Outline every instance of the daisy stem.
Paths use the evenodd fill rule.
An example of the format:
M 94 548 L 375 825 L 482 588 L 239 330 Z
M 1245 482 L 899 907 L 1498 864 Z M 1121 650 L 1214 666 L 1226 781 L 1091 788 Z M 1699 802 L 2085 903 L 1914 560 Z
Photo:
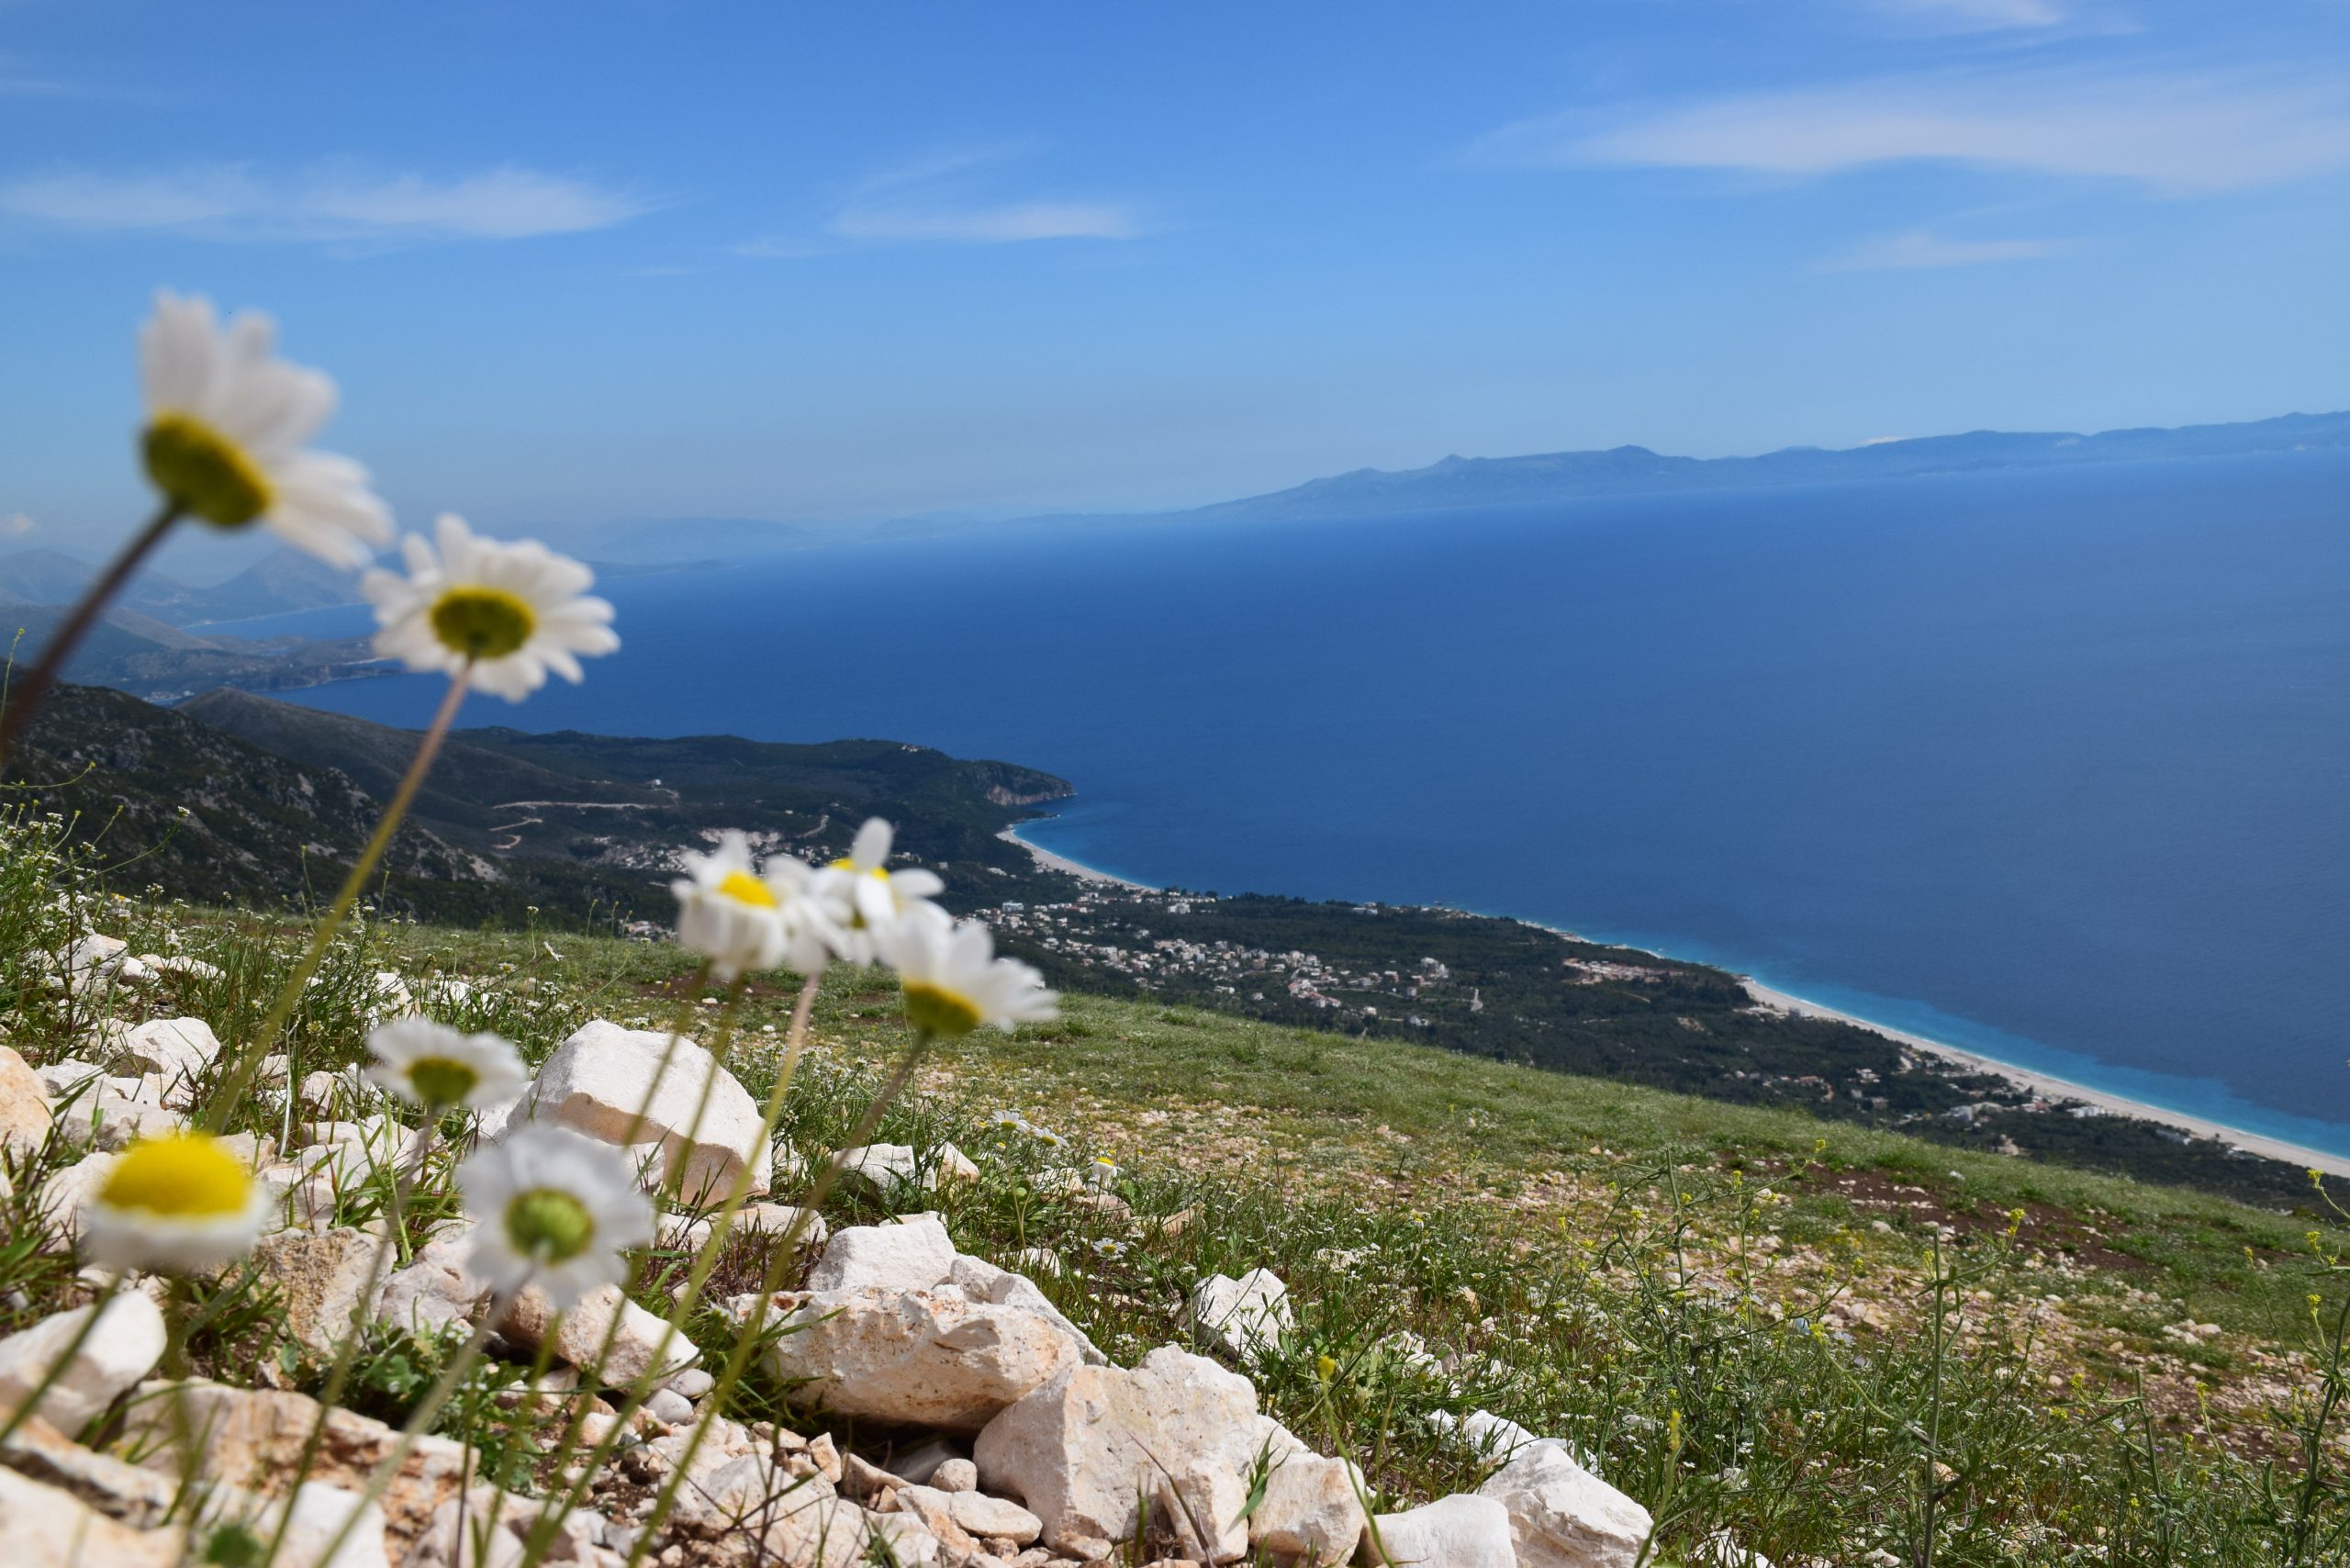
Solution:
M 457 1356 L 452 1359 L 404 1425 L 395 1447 L 373 1470 L 360 1498 L 316 1560 L 323 1564 L 332 1562 L 370 1504 L 378 1502 L 415 1447 L 418 1438 L 426 1432 L 458 1385 L 480 1360 L 492 1335 L 531 1279 L 527 1273 L 512 1291 L 498 1297 Z
M 49 1391 L 59 1382 L 90 1339 L 106 1306 L 126 1286 L 129 1271 L 119 1270 L 90 1305 L 89 1315 L 77 1327 L 60 1356 L 54 1360 L 28 1394 L 18 1401 L 14 1410 L 7 1413 L 5 1424 L 0 1424 L 0 1447 L 4 1447 L 24 1421 L 33 1416 Z M 68 1432 L 69 1439 L 78 1434 Z
M 166 501 L 140 532 L 122 550 L 48 641 L 37 664 L 22 683 L 6 697 L 5 711 L 0 711 L 0 771 L 4 771 L 21 734 L 52 686 L 69 656 L 121 588 L 184 514 L 176 504 Z
M 700 995 L 711 980 L 712 963 L 704 959 L 683 990 L 652 1078 L 620 1141 L 623 1148 L 634 1146 L 665 1080 L 688 1022 L 696 1012 Z M 603 1365 L 616 1343 L 624 1314 L 614 1312 L 588 1369 L 590 1377 L 599 1375 Z M 588 1410 L 582 1405 L 568 1418 L 559 1447 L 567 1450 L 576 1439 Z M 714 1069 L 705 1082 L 704 1104 L 716 1075 Z M 698 1110 L 691 1127 L 699 1129 L 701 1113 Z
M 796 1256 L 797 1238 L 833 1190 L 845 1167 L 837 1151 L 800 1208 L 792 1226 L 775 1246 L 763 1276 L 758 1303 L 730 1351 L 727 1362 L 704 1403 L 704 1414 L 642 1526 L 624 1568 L 635 1568 L 660 1530 L 705 1435 L 749 1363 L 787 1261 Z M 909 1084 L 934 1040 L 931 1031 L 919 1031 L 891 1074 L 865 1111 L 840 1152 L 866 1146 L 887 1110 Z M 527 1557 L 521 1568 L 532 1568 Z
M 315 975 L 334 935 L 388 848 L 397 827 L 408 810 L 457 713 L 468 687 L 469 666 L 452 677 L 449 689 L 375 833 L 348 874 L 333 904 L 315 927 L 309 944 L 254 1034 L 244 1042 L 236 1069 L 216 1100 L 208 1117 L 208 1131 L 222 1131 L 247 1091 L 262 1059 L 285 1025 L 311 978 Z M 292 1114 L 298 1098 L 300 1078 L 294 1042 L 287 1042 L 287 1104 L 281 1143 L 290 1141 Z
M 396 1176 L 390 1195 L 386 1232 L 374 1254 L 366 1282 L 353 1304 L 352 1313 L 324 1387 L 318 1399 L 318 1412 L 293 1473 L 297 1482 L 308 1475 L 322 1442 L 328 1419 L 339 1403 L 363 1340 L 366 1325 L 375 1315 L 375 1304 L 393 1248 L 403 1238 L 405 1199 L 422 1171 L 439 1126 L 437 1112 L 428 1107 L 412 1164 Z M 274 1562 L 293 1518 L 292 1509 L 284 1510 L 263 1562 Z
M 750 1170 L 747 1165 L 738 1171 L 726 1200 L 713 1222 L 711 1235 L 697 1254 L 694 1267 L 668 1320 L 668 1333 L 677 1332 L 676 1326 L 690 1317 L 728 1238 L 733 1221 L 748 1195 Z M 808 1023 L 822 980 L 821 970 L 804 980 L 792 1014 L 785 1058 L 764 1108 L 759 1142 L 767 1144 L 778 1124 L 806 1042 Z M 524 1568 L 531 1564 L 551 1545 L 553 1532 L 584 1498 L 586 1489 L 603 1462 L 610 1440 L 609 1436 L 581 1469 L 582 1482 L 554 1508 L 543 1510 L 525 1543 Z M 632 1388 L 630 1400 L 622 1406 L 614 1433 L 626 1430 L 630 1417 L 649 1394 L 648 1387 Z M 666 1334 L 661 1352 L 654 1358 L 656 1367 L 667 1350 Z M 689 1440 L 688 1456 L 699 1447 L 699 1436 Z M 704 1408 L 714 1412 L 718 1406 L 709 1403 Z

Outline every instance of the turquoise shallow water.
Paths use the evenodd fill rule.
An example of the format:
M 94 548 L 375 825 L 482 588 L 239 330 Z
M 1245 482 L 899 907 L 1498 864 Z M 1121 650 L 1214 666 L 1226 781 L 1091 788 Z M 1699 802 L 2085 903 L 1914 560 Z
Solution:
M 1526 917 L 1725 964 L 1818 1002 L 2115 1092 L 2346 1154 L 2350 1149 L 2350 455 L 2306 454 L 1599 502 L 1305 525 L 1184 525 L 835 547 L 700 573 L 614 582 L 625 651 L 520 709 L 477 698 L 464 721 L 621 733 L 736 733 L 789 740 L 876 734 L 1037 765 L 1072 778 L 1083 794 L 1029 834 L 1043 846 L 1150 883 L 1456 905 Z M 411 725 L 428 717 L 437 684 L 405 678 L 319 689 L 299 700 Z

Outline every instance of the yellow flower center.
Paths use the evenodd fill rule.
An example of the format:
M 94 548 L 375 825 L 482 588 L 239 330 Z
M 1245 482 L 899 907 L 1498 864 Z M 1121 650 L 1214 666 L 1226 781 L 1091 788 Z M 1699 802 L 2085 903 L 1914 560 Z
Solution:
M 531 605 L 514 593 L 481 585 L 456 585 L 442 591 L 431 609 L 430 617 L 436 636 L 446 646 L 470 659 L 496 659 L 520 650 L 537 629 L 537 617 Z
M 174 506 L 222 528 L 235 528 L 251 522 L 267 511 L 274 496 L 263 471 L 241 448 L 201 421 L 183 413 L 169 412 L 157 416 L 143 434 L 143 455 L 150 477 Z
M 584 1251 L 593 1239 L 596 1228 L 593 1215 L 577 1197 L 558 1188 L 541 1187 L 520 1193 L 509 1204 L 504 1218 L 509 1241 L 517 1251 L 544 1262 L 562 1263 Z
M 113 1208 L 140 1211 L 159 1218 L 195 1221 L 231 1217 L 244 1213 L 251 1197 L 253 1179 L 246 1165 L 214 1138 L 198 1132 L 133 1142 L 111 1172 L 98 1193 L 101 1202 Z
M 978 1027 L 983 1020 L 979 1007 L 968 998 L 927 982 L 907 982 L 903 990 L 903 1004 L 907 1020 L 918 1029 L 935 1036 L 957 1036 L 967 1035 Z
M 735 870 L 728 873 L 717 885 L 717 891 L 738 902 L 760 908 L 774 909 L 780 906 L 771 889 L 756 878 L 744 871 Z

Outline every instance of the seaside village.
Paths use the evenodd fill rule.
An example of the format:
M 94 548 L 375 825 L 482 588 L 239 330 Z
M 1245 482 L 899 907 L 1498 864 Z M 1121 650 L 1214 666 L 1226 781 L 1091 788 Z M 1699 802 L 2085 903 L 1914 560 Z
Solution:
M 1057 956 L 1128 980 L 1146 991 L 1159 990 L 1178 976 L 1223 996 L 1262 1003 L 1270 990 L 1281 991 L 1318 1010 L 1332 1011 L 1337 1025 L 1382 1016 L 1382 1004 L 1361 1000 L 1366 993 L 1384 994 L 1399 1004 L 1418 1000 L 1424 990 L 1447 985 L 1452 978 L 1447 966 L 1433 957 L 1422 957 L 1409 971 L 1393 969 L 1352 970 L 1327 963 L 1311 952 L 1243 947 L 1222 938 L 1203 943 L 1127 924 L 1125 943 L 1091 938 L 1115 935 L 1134 906 L 1179 921 L 1214 895 L 1165 892 L 1133 886 L 1115 895 L 1089 891 L 1067 901 L 1033 905 L 1013 900 L 978 913 L 994 928 L 1028 936 Z M 1413 1027 L 1426 1027 L 1428 1020 L 1400 1005 L 1387 1011 Z M 1464 1003 L 1472 1014 L 1484 1005 L 1472 991 Z

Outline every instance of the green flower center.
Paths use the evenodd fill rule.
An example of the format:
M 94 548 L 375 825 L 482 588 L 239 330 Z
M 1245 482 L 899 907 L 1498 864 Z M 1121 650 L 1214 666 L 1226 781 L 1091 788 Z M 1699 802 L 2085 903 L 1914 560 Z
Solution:
M 459 1104 L 480 1083 L 477 1070 L 466 1063 L 448 1058 L 426 1057 L 414 1059 L 406 1069 L 408 1081 L 423 1104 L 437 1108 Z
M 961 1036 L 974 1031 L 982 1022 L 979 1007 L 961 995 L 925 983 L 909 982 L 903 988 L 903 1007 L 908 1021 L 918 1029 L 941 1036 Z
M 501 589 L 476 585 L 461 585 L 443 590 L 429 612 L 435 634 L 443 644 L 470 659 L 495 659 L 519 652 L 536 630 L 537 617 L 530 605 L 518 596 Z
M 555 1188 L 538 1188 L 520 1193 L 509 1203 L 504 1218 L 508 1238 L 517 1251 L 543 1262 L 561 1264 L 586 1250 L 595 1236 L 595 1220 L 576 1196 Z
M 268 510 L 273 494 L 265 476 L 242 450 L 201 421 L 182 413 L 163 413 L 149 425 L 143 436 L 143 455 L 150 477 L 174 506 L 225 529 L 249 524 Z

